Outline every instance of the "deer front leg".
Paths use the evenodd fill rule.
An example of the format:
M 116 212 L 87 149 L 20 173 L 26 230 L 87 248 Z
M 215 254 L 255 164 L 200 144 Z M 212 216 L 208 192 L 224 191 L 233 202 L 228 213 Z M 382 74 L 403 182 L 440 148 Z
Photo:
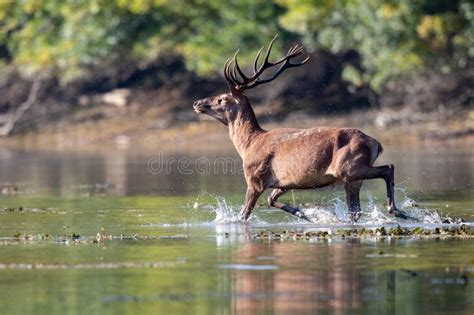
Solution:
M 299 210 L 298 208 L 294 208 L 290 206 L 277 201 L 277 199 L 288 191 L 287 189 L 281 189 L 277 188 L 272 190 L 267 200 L 270 207 L 275 207 L 285 211 L 301 219 L 303 219 L 307 221 L 312 222 L 309 218 L 307 218 L 303 211 Z
M 356 222 L 360 217 L 361 213 L 360 200 L 359 196 L 360 190 L 362 183 L 362 181 L 352 181 L 354 182 L 349 182 L 344 184 L 344 189 L 345 189 L 347 205 L 349 210 L 349 213 L 351 221 Z
M 251 187 L 248 187 L 246 193 L 244 204 L 242 209 L 240 213 L 240 216 L 241 220 L 247 221 L 251 214 L 252 210 L 253 210 L 258 199 L 262 193 L 264 191 L 260 191 L 255 189 Z

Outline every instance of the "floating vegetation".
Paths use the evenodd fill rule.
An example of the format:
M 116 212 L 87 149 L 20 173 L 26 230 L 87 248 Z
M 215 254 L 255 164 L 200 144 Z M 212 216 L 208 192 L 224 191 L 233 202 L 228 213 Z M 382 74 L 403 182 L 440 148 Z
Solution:
M 341 229 L 336 230 L 324 229 L 301 232 L 293 230 L 285 230 L 281 232 L 275 232 L 271 230 L 264 230 L 252 236 L 252 239 L 281 240 L 303 240 L 322 239 L 337 238 L 341 239 L 350 238 L 370 238 L 393 237 L 441 238 L 474 238 L 474 231 L 468 226 L 464 224 L 456 227 L 447 227 L 425 228 L 421 227 L 407 228 L 403 228 L 399 225 L 389 228 L 383 227 L 373 228 Z
M 39 234 L 35 235 L 16 232 L 10 237 L 6 237 L 0 238 L 0 245 L 5 245 L 25 243 L 34 243 L 47 242 L 67 245 L 72 244 L 94 244 L 103 243 L 107 241 L 132 241 L 155 240 L 185 240 L 189 237 L 186 235 L 172 235 L 152 236 L 133 234 L 135 235 L 126 235 L 122 234 L 118 235 L 106 235 L 102 227 L 96 236 L 82 236 L 76 233 L 72 233 L 71 235 L 65 235 L 57 236 L 46 234 Z
M 16 208 L 14 207 L 2 207 L 0 208 L 0 212 L 42 212 L 46 211 L 45 209 L 37 208 L 26 208 L 21 206 Z
M 53 264 L 31 263 L 16 263 L 6 264 L 0 263 L 0 270 L 6 269 L 23 270 L 28 270 L 37 269 L 44 270 L 67 269 L 127 269 L 134 268 L 138 269 L 147 268 L 173 268 L 186 262 L 184 261 L 159 261 L 155 262 L 122 262 L 100 263 L 67 264 L 57 263 Z

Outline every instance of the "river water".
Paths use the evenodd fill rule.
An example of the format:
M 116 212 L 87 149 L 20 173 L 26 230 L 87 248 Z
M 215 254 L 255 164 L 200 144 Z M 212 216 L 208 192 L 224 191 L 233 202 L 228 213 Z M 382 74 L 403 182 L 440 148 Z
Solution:
M 351 226 L 347 220 L 342 190 L 338 188 L 289 193 L 280 200 L 301 206 L 314 220 L 314 224 L 303 223 L 278 210 L 267 208 L 262 197 L 248 224 L 236 221 L 245 188 L 238 156 L 231 149 L 224 152 L 195 148 L 187 150 L 144 152 L 129 150 L 100 150 L 92 152 L 44 152 L 4 149 L 0 151 L 0 184 L 2 191 L 0 214 L 0 314 L 43 314 L 192 313 L 202 314 L 259 313 L 369 313 L 416 314 L 430 312 L 434 314 L 472 314 L 474 310 L 474 239 L 433 239 L 380 237 L 342 238 L 335 237 L 316 240 L 264 240 L 253 237 L 262 231 L 296 230 L 302 233 L 320 229 L 331 231 Z M 365 183 L 362 191 L 363 215 L 357 227 L 402 226 L 432 228 L 440 226 L 444 217 L 461 218 L 471 225 L 474 221 L 474 155 L 471 146 L 422 144 L 414 146 L 388 146 L 377 164 L 392 163 L 396 166 L 397 203 L 418 220 L 406 221 L 391 218 L 385 211 L 384 181 L 374 180 Z

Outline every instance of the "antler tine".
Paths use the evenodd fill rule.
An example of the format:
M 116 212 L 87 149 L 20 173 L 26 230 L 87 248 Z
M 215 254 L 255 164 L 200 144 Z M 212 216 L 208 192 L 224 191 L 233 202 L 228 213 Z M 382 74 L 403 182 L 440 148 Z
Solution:
M 237 50 L 235 54 L 233 59 L 234 61 L 234 74 L 237 79 L 237 71 L 243 81 L 241 84 L 245 84 L 249 82 L 250 82 L 248 77 L 244 74 L 239 65 L 237 57 L 239 50 Z M 238 81 L 239 83 L 241 82 L 239 81 Z
M 287 54 L 287 56 L 291 55 L 295 51 L 296 45 L 295 46 L 291 46 L 288 51 Z
M 238 86 L 239 84 L 239 86 L 244 84 L 246 82 L 240 82 L 240 79 L 239 81 L 237 71 L 235 65 L 235 60 L 233 61 L 232 62 L 233 65 L 230 71 L 231 75 L 233 79 L 236 83 Z
M 223 71 L 225 79 L 228 81 L 230 81 L 230 79 L 228 75 L 228 64 L 230 60 L 230 58 L 229 58 L 225 61 L 224 66 L 224 71 Z
M 254 74 L 251 80 L 249 81 L 253 81 L 258 78 L 258 76 L 262 74 L 266 68 L 267 69 L 270 66 L 274 65 L 273 63 L 269 62 L 269 56 L 271 52 L 273 45 L 274 42 L 278 36 L 278 34 L 276 34 L 270 42 L 270 43 L 267 49 L 264 59 L 264 61 L 257 71 L 254 71 Z M 254 64 L 255 66 L 257 62 L 257 59 Z M 258 58 L 260 54 L 259 52 L 258 56 Z
M 274 41 L 277 39 L 278 35 L 277 33 L 270 42 L 264 57 L 264 61 L 261 66 L 257 69 L 258 65 L 258 61 L 261 53 L 264 47 L 263 45 L 257 54 L 254 63 L 254 73 L 252 77 L 247 77 L 243 72 L 238 64 L 237 55 L 238 51 L 235 53 L 234 58 L 235 62 L 234 65 L 238 72 L 241 77 L 244 81 L 241 85 L 241 90 L 246 89 L 246 85 L 258 79 L 258 75 L 259 76 L 269 67 L 283 62 L 284 58 L 274 63 L 269 61 L 269 57 L 273 47 Z M 237 73 L 234 71 L 235 75 Z
M 283 63 L 288 57 L 287 56 L 275 62 L 270 62 L 269 59 L 274 43 L 278 36 L 277 33 L 270 42 L 268 46 L 267 50 L 265 54 L 264 60 L 260 67 L 258 67 L 258 62 L 261 52 L 264 47 L 259 50 L 254 61 L 254 73 L 251 77 L 247 77 L 243 72 L 238 64 L 237 57 L 237 53 L 234 55 L 235 65 L 239 74 L 244 81 L 242 84 L 241 90 L 246 89 L 248 84 L 258 80 L 258 77 L 267 69 L 273 66 Z M 234 70 L 235 75 L 236 77 L 236 73 Z
M 274 42 L 278 36 L 278 34 L 276 34 L 271 41 L 269 45 L 266 53 L 265 57 L 264 61 L 265 60 L 264 64 L 269 64 L 269 56 L 271 52 Z
M 308 55 L 303 61 L 298 64 L 298 66 L 302 65 L 308 62 L 310 58 L 310 57 L 309 53 Z
M 292 57 L 296 56 L 302 53 L 303 49 L 303 46 L 297 44 L 297 45 L 292 46 L 289 50 L 286 57 L 284 58 Z
M 258 80 L 253 81 L 253 83 L 245 87 L 245 89 L 249 89 L 265 83 L 267 83 L 273 80 L 281 74 L 284 70 L 288 68 L 300 66 L 304 64 L 310 59 L 310 55 L 308 53 L 308 55 L 304 60 L 299 63 L 291 63 L 290 59 L 299 56 L 302 52 L 303 47 L 298 47 L 298 49 L 295 48 L 298 46 L 293 46 L 289 51 L 287 55 L 288 56 L 283 59 L 285 61 L 271 77 L 266 79 L 261 80 L 257 79 Z
M 264 47 L 263 45 L 258 52 L 254 61 L 254 67 L 253 65 L 254 75 L 258 72 L 257 71 L 258 61 L 261 53 Z
M 229 59 L 227 59 L 224 65 L 224 75 L 228 83 L 235 87 L 239 85 L 240 85 L 236 80 L 232 73 L 231 65 L 233 61 L 230 57 Z
M 230 83 L 233 83 L 231 84 L 235 85 L 235 83 L 234 79 L 232 75 L 231 67 L 232 63 L 232 59 L 230 59 L 227 65 L 226 74 L 227 77 Z
M 232 63 L 232 65 L 229 70 L 230 73 L 232 78 L 235 83 L 235 85 L 239 87 L 245 85 L 245 81 L 243 82 L 240 81 L 238 77 L 239 76 L 237 72 L 235 64 L 235 60 L 232 60 L 231 65 Z
M 305 59 L 298 63 L 292 63 L 291 60 L 296 57 L 302 54 L 304 47 L 301 45 L 297 44 L 289 48 L 286 56 L 274 62 L 270 62 L 269 58 L 274 42 L 278 36 L 277 33 L 270 42 L 266 51 L 263 63 L 258 67 L 258 63 L 263 47 L 258 51 L 253 64 L 253 75 L 249 77 L 242 71 L 238 62 L 238 58 L 237 58 L 239 50 L 237 50 L 232 58 L 227 59 L 224 65 L 224 74 L 227 81 L 236 89 L 242 91 L 255 87 L 261 84 L 269 82 L 273 80 L 281 74 L 287 68 L 300 66 L 306 63 L 310 59 L 310 54 Z M 263 80 L 259 78 L 265 70 L 278 65 L 280 65 L 275 73 L 269 78 Z
M 289 58 L 293 57 L 294 54 L 295 56 L 300 53 L 296 53 L 293 51 L 298 46 L 295 46 L 291 47 L 287 55 L 287 56 L 284 57 L 274 62 L 271 62 L 267 59 L 269 59 L 269 53 L 270 53 L 273 46 L 273 42 L 274 42 L 278 35 L 278 33 L 271 41 L 266 54 L 264 62 L 258 70 L 254 75 L 253 80 L 249 81 L 253 81 L 258 78 L 258 76 L 262 74 L 267 68 L 280 64 L 284 62 Z M 303 49 L 301 45 L 301 53 Z
M 291 58 L 293 58 L 299 55 L 303 52 L 303 46 L 298 44 L 290 48 L 290 49 L 287 55 L 288 58 L 287 59 L 288 64 L 287 68 L 290 67 L 298 66 L 302 65 L 308 61 L 310 56 L 309 54 L 302 62 L 295 64 L 291 63 Z

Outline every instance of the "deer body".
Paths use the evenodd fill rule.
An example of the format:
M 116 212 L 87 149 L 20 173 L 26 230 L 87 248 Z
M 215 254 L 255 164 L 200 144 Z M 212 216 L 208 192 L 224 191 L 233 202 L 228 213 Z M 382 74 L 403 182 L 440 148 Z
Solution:
M 354 167 L 359 163 L 371 164 L 378 155 L 380 146 L 376 140 L 355 129 L 320 127 L 309 129 L 278 129 L 262 133 L 257 136 L 249 147 L 250 151 L 244 160 L 244 169 L 251 173 L 253 165 L 262 165 L 264 169 L 268 170 L 263 185 L 270 188 L 307 189 L 324 187 L 342 181 L 345 176 L 349 175 Z
M 407 218 L 406 214 L 396 208 L 394 201 L 394 165 L 375 167 L 371 166 L 382 151 L 382 147 L 378 141 L 356 129 L 344 128 L 319 127 L 308 129 L 281 128 L 268 131 L 263 130 L 258 123 L 248 98 L 243 94 L 243 90 L 273 80 L 286 68 L 303 65 L 308 59 L 298 64 L 289 63 L 291 59 L 301 54 L 303 48 L 296 46 L 290 49 L 287 56 L 274 63 L 267 61 L 274 40 L 271 41 L 262 67 L 257 67 L 259 52 L 254 64 L 254 76 L 249 78 L 239 69 L 236 54 L 231 62 L 226 62 L 224 73 L 231 92 L 197 101 L 192 105 L 197 113 L 210 115 L 228 127 L 230 137 L 242 160 L 247 189 L 244 205 L 241 214 L 243 220 L 248 219 L 258 199 L 267 188 L 273 189 L 268 198 L 269 205 L 276 207 L 304 219 L 309 220 L 301 210 L 278 202 L 278 198 L 290 189 L 313 189 L 341 183 L 345 190 L 348 207 L 353 220 L 357 220 L 360 214 L 359 190 L 364 179 L 382 178 L 386 182 L 389 212 L 397 216 Z M 272 78 L 261 80 L 259 77 L 266 69 L 276 65 L 281 65 Z M 233 62 L 235 68 L 230 68 Z

